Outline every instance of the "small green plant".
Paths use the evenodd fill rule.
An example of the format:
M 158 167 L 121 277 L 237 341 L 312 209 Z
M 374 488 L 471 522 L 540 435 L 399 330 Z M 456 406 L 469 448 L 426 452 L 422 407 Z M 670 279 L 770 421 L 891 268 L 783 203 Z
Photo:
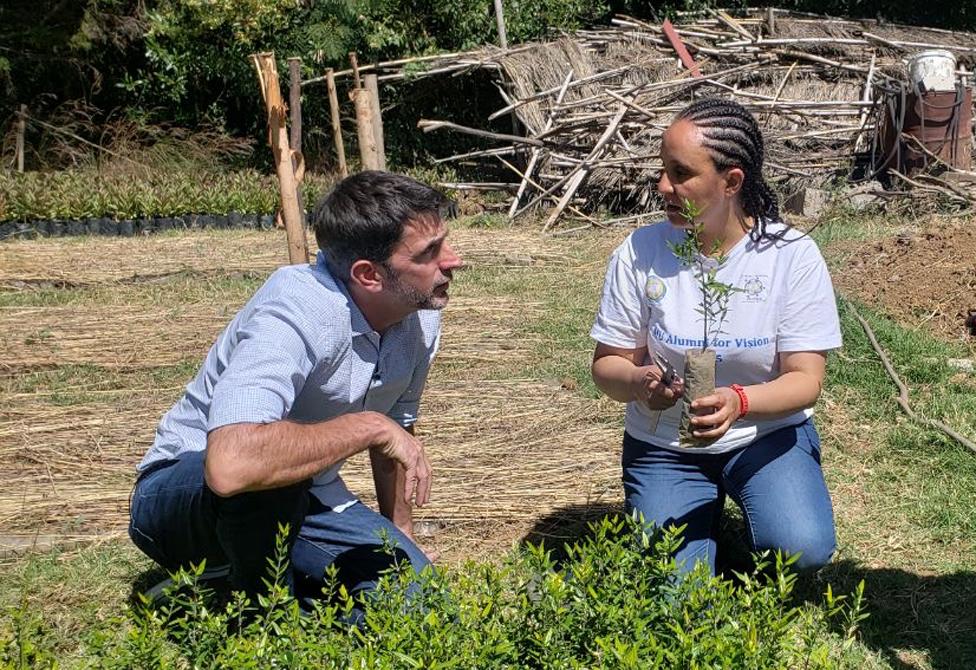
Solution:
M 233 211 L 245 214 L 271 214 L 278 209 L 279 190 L 276 178 L 253 170 L 194 172 L 158 171 L 148 176 L 139 177 L 125 174 L 105 174 L 93 169 L 74 169 L 55 172 L 0 173 L 0 221 L 73 220 L 102 217 L 119 220 L 199 214 L 226 214 Z M 311 210 L 318 198 L 333 185 L 334 177 L 308 173 L 302 185 L 302 195 L 306 208 Z
M 695 310 L 702 316 L 703 324 L 702 351 L 708 349 L 710 341 L 724 332 L 722 327 L 728 314 L 730 297 L 740 289 L 717 280 L 717 273 L 727 260 L 727 254 L 718 254 L 723 241 L 717 238 L 706 252 L 703 248 L 703 223 L 699 220 L 703 210 L 690 200 L 684 199 L 681 215 L 690 224 L 684 241 L 668 245 L 677 258 L 687 267 L 691 268 L 698 283 L 701 294 L 700 304 Z
M 756 569 L 732 580 L 711 576 L 703 563 L 688 575 L 680 575 L 672 554 L 681 542 L 681 528 L 650 529 L 639 519 L 615 514 L 592 524 L 584 536 L 565 547 L 562 560 L 543 547 L 528 545 L 495 562 L 469 563 L 449 571 L 428 568 L 418 575 L 407 565 L 396 564 L 381 577 L 372 595 L 352 595 L 338 582 L 336 570 L 328 570 L 321 598 L 303 612 L 287 586 L 287 546 L 282 538 L 269 565 L 266 594 L 253 601 L 239 593 L 220 600 L 198 583 L 203 566 L 176 574 L 165 604 L 156 608 L 147 602 L 130 615 L 103 628 L 89 639 L 85 666 L 107 668 L 154 667 L 263 668 L 476 668 L 483 670 L 521 668 L 737 668 L 764 669 L 856 667 L 844 661 L 849 651 L 838 638 L 853 639 L 861 617 L 859 593 L 848 600 L 830 594 L 827 608 L 793 604 L 796 577 L 790 571 L 793 559 L 778 555 L 758 555 Z

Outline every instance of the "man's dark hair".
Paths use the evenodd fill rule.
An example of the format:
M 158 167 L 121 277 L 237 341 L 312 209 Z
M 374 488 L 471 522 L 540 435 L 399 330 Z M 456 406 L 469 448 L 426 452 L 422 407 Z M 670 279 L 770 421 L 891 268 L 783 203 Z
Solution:
M 438 191 L 409 177 L 380 171 L 363 171 L 348 177 L 335 186 L 317 205 L 312 215 L 312 224 L 319 247 L 323 250 L 331 272 L 341 281 L 348 281 L 352 264 L 361 259 L 382 263 L 388 260 L 394 248 L 401 238 L 404 226 L 408 221 L 434 215 L 446 218 L 452 210 L 452 202 Z
M 689 120 L 701 131 L 703 145 L 719 171 L 738 166 L 745 174 L 741 193 L 742 205 L 745 212 L 756 220 L 750 235 L 756 242 L 767 236 L 765 223 L 780 221 L 780 215 L 777 198 L 763 178 L 764 143 L 761 131 L 753 116 L 741 105 L 733 100 L 714 98 L 706 98 L 693 103 L 680 112 L 675 120 Z

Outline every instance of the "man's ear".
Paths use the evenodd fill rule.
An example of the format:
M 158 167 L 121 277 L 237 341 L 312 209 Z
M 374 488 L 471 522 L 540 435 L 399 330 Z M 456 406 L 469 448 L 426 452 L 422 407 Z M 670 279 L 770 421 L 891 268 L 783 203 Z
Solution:
M 726 170 L 725 181 L 725 193 L 728 198 L 734 196 L 740 192 L 744 183 L 745 175 L 743 170 L 739 167 L 733 167 Z
M 354 262 L 350 268 L 350 282 L 359 286 L 365 290 L 371 292 L 378 292 L 382 290 L 385 277 L 383 271 L 378 264 L 368 260 L 361 259 Z

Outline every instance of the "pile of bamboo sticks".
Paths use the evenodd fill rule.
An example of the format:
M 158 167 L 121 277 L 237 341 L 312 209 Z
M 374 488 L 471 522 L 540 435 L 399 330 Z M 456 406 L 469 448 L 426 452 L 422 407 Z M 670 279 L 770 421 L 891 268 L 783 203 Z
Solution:
M 488 161 L 511 172 L 512 181 L 446 184 L 457 189 L 509 191 L 512 197 L 507 213 L 513 219 L 545 207 L 547 230 L 568 214 L 590 225 L 607 225 L 655 214 L 661 136 L 674 114 L 695 99 L 712 96 L 733 97 L 756 115 L 766 138 L 767 177 L 783 195 L 851 173 L 856 162 L 869 163 L 875 137 L 878 88 L 905 79 L 904 59 L 923 48 L 949 48 L 957 57 L 964 80 L 976 60 L 976 36 L 971 34 L 852 21 L 766 9 L 744 11 L 737 19 L 721 11 L 682 15 L 673 27 L 620 16 L 607 28 L 582 31 L 552 42 L 442 57 L 432 63 L 429 73 L 459 73 L 475 68 L 493 68 L 502 78 L 497 84 L 505 102 L 487 121 L 515 116 L 522 133 L 503 133 L 457 125 L 447 120 L 422 120 L 418 126 L 426 132 L 443 129 L 496 141 L 496 147 L 443 158 L 439 162 L 470 163 Z M 405 62 L 375 66 L 383 80 L 404 75 Z M 600 211 L 614 212 L 617 218 L 597 217 Z

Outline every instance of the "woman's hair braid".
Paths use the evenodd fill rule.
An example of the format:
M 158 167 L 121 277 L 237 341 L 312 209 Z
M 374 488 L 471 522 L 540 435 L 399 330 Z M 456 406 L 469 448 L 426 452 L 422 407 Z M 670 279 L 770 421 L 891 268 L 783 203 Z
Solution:
M 693 103 L 679 113 L 675 120 L 687 120 L 693 123 L 701 133 L 703 146 L 709 153 L 717 169 L 722 170 L 737 166 L 744 171 L 744 181 L 741 192 L 742 209 L 756 221 L 749 235 L 756 241 L 767 237 L 766 226 L 767 221 L 780 221 L 780 216 L 777 198 L 763 178 L 764 143 L 761 131 L 754 117 L 741 105 L 733 100 L 714 98 L 707 98 Z

